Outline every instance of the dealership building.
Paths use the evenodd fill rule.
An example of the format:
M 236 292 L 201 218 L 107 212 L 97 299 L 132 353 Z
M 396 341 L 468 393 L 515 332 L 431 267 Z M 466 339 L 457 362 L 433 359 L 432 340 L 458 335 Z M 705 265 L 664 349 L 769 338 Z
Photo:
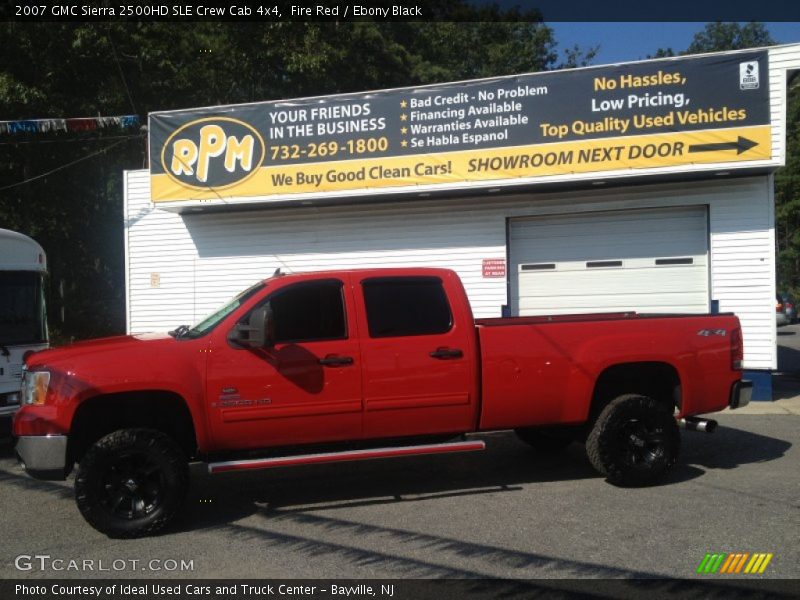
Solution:
M 200 320 L 237 292 L 280 269 L 288 272 L 375 267 L 429 266 L 454 269 L 462 279 L 476 317 L 634 311 L 642 313 L 736 312 L 743 325 L 746 369 L 757 383 L 756 397 L 770 398 L 769 372 L 776 369 L 774 170 L 785 163 L 787 86 L 800 64 L 800 44 L 362 93 L 152 113 L 149 119 L 150 169 L 125 172 L 125 236 L 127 327 L 130 333 L 164 330 Z

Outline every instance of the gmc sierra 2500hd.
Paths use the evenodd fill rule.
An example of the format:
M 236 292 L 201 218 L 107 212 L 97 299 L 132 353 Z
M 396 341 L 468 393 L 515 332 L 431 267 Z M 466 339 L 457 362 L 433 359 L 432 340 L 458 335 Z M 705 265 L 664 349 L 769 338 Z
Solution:
M 82 515 L 96 529 L 116 538 L 145 535 L 164 527 L 177 512 L 188 488 L 188 461 L 205 461 L 211 473 L 303 464 L 483 449 L 484 442 L 467 434 L 514 428 L 522 440 L 543 449 L 584 441 L 592 465 L 614 485 L 647 485 L 661 480 L 676 461 L 680 441 L 678 421 L 696 429 L 713 429 L 714 421 L 692 417 L 748 403 L 752 384 L 741 379 L 743 348 L 740 324 L 734 315 L 639 315 L 634 313 L 482 319 L 475 321 L 463 286 L 455 273 L 447 270 L 414 268 L 337 271 L 274 276 L 248 289 L 194 327 L 182 326 L 168 334 L 135 335 L 90 341 L 36 353 L 28 359 L 24 377 L 23 404 L 14 421 L 17 452 L 29 475 L 46 479 L 64 479 L 77 462 L 76 501 Z

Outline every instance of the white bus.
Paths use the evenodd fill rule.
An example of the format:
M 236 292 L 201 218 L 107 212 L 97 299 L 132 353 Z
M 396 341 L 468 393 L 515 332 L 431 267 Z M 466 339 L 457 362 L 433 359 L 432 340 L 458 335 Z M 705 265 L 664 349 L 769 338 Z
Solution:
M 46 272 L 46 258 L 42 247 L 34 240 L 22 234 L 0 228 L 0 417 L 5 418 L 13 414 L 19 408 L 22 366 L 28 353 L 46 348 L 49 344 L 44 295 L 44 279 Z

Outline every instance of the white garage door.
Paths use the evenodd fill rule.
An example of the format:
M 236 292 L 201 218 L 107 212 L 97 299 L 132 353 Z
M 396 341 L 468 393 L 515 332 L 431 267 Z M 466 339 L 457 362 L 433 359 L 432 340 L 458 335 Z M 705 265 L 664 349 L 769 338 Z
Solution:
M 513 315 L 530 315 L 628 311 L 666 313 L 679 312 L 704 313 L 709 311 L 708 237 L 707 208 L 703 207 L 653 209 L 534 218 L 514 219 L 510 221 L 511 311 Z

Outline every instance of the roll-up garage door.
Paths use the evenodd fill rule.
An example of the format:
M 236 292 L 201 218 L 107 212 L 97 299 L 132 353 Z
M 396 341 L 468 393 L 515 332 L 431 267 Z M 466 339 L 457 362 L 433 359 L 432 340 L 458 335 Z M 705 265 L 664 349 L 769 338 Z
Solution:
M 652 313 L 703 313 L 709 311 L 709 296 L 707 207 L 703 206 L 662 209 L 652 209 L 513 219 L 509 223 L 511 293 L 511 311 L 513 315 L 531 315 L 629 311 Z

